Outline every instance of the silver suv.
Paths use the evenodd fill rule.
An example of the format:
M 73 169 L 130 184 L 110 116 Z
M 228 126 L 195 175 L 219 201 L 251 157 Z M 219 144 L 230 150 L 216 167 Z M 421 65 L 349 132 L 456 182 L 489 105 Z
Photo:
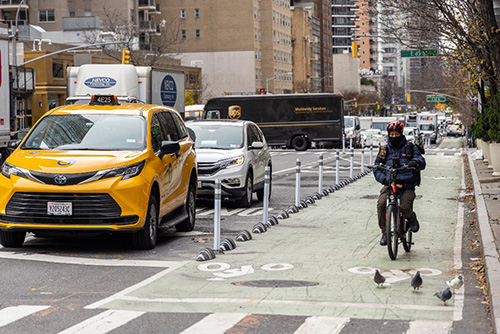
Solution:
M 234 201 L 240 206 L 247 207 L 251 205 L 253 192 L 257 193 L 258 200 L 264 200 L 264 178 L 266 166 L 272 166 L 271 157 L 268 146 L 263 134 L 256 124 L 250 121 L 236 120 L 197 120 L 186 122 L 191 135 L 195 141 L 195 147 L 197 155 L 198 169 L 198 199 L 213 199 L 215 181 L 218 177 L 221 181 L 222 198 Z

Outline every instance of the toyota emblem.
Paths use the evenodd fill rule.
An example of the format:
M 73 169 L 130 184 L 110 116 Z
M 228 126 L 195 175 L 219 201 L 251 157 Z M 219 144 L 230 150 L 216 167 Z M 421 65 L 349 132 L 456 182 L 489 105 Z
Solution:
M 56 175 L 54 178 L 54 182 L 59 185 L 62 185 L 66 183 L 67 181 L 67 177 L 63 175 Z

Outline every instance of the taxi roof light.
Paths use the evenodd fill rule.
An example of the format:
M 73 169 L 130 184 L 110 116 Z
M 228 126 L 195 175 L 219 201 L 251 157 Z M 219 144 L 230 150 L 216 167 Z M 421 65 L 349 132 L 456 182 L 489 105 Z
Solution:
M 90 104 L 88 105 L 120 105 L 116 96 L 112 95 L 92 95 Z

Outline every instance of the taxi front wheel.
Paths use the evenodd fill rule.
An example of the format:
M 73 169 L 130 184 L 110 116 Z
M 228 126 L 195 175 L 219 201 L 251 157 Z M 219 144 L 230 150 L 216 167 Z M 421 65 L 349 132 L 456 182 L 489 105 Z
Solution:
M 0 231 L 0 244 L 5 247 L 8 248 L 14 248 L 21 247 L 24 242 L 26 234 L 26 232 L 12 231 Z
M 158 209 L 156 197 L 152 194 L 149 201 L 146 219 L 143 229 L 135 233 L 132 238 L 133 247 L 136 249 L 145 250 L 149 250 L 154 248 L 156 244 L 157 237 L 158 231 Z

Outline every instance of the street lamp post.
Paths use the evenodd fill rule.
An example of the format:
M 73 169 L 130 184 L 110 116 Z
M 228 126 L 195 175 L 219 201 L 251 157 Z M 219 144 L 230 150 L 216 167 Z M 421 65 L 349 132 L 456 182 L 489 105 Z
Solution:
M 320 87 L 322 82 L 325 78 L 332 78 L 332 79 L 335 77 L 331 76 L 325 76 L 321 78 L 319 82 Z

